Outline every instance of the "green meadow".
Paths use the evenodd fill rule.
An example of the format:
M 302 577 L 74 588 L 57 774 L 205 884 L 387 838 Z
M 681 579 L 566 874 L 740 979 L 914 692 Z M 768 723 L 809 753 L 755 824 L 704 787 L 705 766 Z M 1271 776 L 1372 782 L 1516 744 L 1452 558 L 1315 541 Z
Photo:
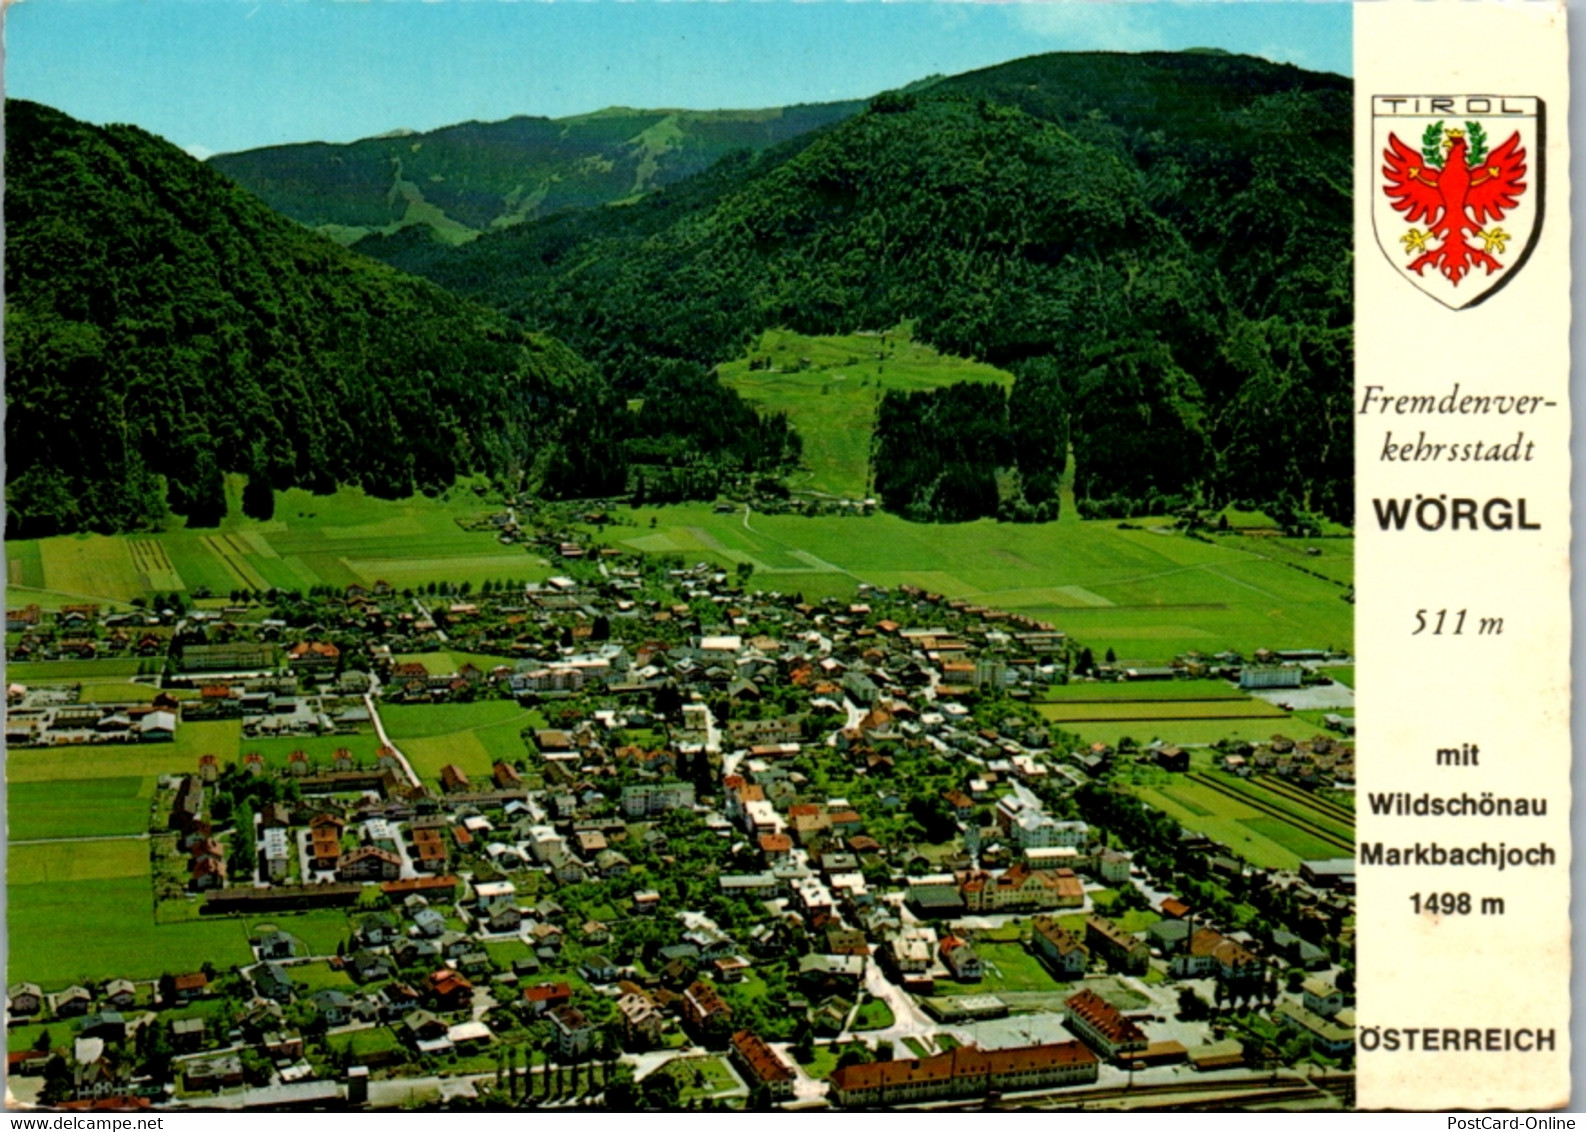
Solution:
M 238 589 L 305 589 L 321 584 L 339 586 L 383 580 L 400 589 L 434 581 L 479 583 L 513 577 L 538 580 L 549 572 L 543 562 L 519 546 L 504 546 L 485 533 L 466 531 L 456 521 L 489 510 L 489 502 L 462 483 L 435 499 L 419 495 L 399 501 L 375 500 L 354 487 L 323 496 L 296 489 L 277 493 L 274 518 L 263 522 L 243 516 L 240 503 L 242 477 L 228 478 L 228 515 L 217 529 L 174 528 L 160 533 L 125 536 L 78 535 L 7 542 L 8 604 L 14 607 L 34 602 L 49 609 L 83 600 L 120 604 L 151 593 L 192 592 L 204 586 L 219 597 Z
M 1258 867 L 1295 869 L 1301 860 L 1334 857 L 1349 853 L 1354 825 L 1338 809 L 1311 798 L 1297 788 L 1275 784 L 1271 787 L 1213 770 L 1197 769 L 1186 775 L 1144 767 L 1116 779 L 1133 794 L 1177 820 L 1186 827 L 1208 835 Z
M 1101 654 L 1110 648 L 1123 663 L 1160 661 L 1186 651 L 1298 647 L 1353 648 L 1353 611 L 1341 582 L 1352 573 L 1352 540 L 1342 536 L 1308 540 L 1233 535 L 1202 541 L 1174 533 L 1163 519 L 1146 519 L 1127 530 L 1115 521 L 1078 521 L 1070 505 L 1058 523 L 913 524 L 886 513 L 866 517 L 771 515 L 741 509 L 720 514 L 708 503 L 655 508 L 619 508 L 617 524 L 589 532 L 591 537 L 619 548 L 755 568 L 754 585 L 818 598 L 851 596 L 860 581 L 893 588 L 903 583 L 1047 620 Z M 278 494 L 276 518 L 264 523 L 240 517 L 240 505 L 217 531 L 186 530 L 124 537 L 76 536 L 8 543 L 9 603 L 50 605 L 81 599 L 112 602 L 204 585 L 220 596 L 234 589 L 388 582 L 400 588 L 428 583 L 544 578 L 553 569 L 538 557 L 457 524 L 490 508 L 485 500 L 461 486 L 439 499 L 375 500 L 349 488 L 325 497 L 294 490 Z M 21 670 L 34 680 L 88 680 L 107 688 L 137 673 L 136 660 L 42 664 Z M 816 424 L 809 436 L 853 437 L 854 429 Z M 464 658 L 434 654 L 421 661 L 428 667 Z M 815 393 L 809 399 L 824 404 L 840 395 Z M 752 371 L 757 380 L 795 376 Z
M 1353 609 L 1337 585 L 1292 568 L 1271 552 L 1275 540 L 1228 537 L 1205 542 L 1172 533 L 1164 520 L 1144 520 L 1141 529 L 1121 529 L 1117 522 L 1067 519 L 1047 524 L 1006 524 L 990 520 L 946 525 L 915 524 L 885 513 L 864 517 L 816 517 L 716 511 L 707 504 L 621 510 L 622 525 L 605 528 L 601 537 L 614 546 L 726 565 L 751 564 L 754 587 L 801 593 L 808 599 L 851 594 L 859 581 L 889 587 L 909 582 L 950 598 L 968 599 L 1051 622 L 1101 655 L 1110 647 L 1122 663 L 1164 660 L 1184 652 L 1300 647 L 1353 649 Z M 1331 540 L 1344 552 L 1350 540 Z
M 863 498 L 868 492 L 870 446 L 877 406 L 885 390 L 912 392 L 968 381 L 988 382 L 1010 387 L 1013 375 L 988 365 L 942 354 L 914 340 L 907 324 L 885 332 L 813 337 L 782 330 L 767 330 L 745 358 L 719 366 L 716 372 L 723 383 L 766 412 L 785 412 L 804 442 L 802 470 L 789 481 L 794 488 L 847 498 Z M 757 364 L 769 363 L 769 368 L 751 368 L 751 359 Z

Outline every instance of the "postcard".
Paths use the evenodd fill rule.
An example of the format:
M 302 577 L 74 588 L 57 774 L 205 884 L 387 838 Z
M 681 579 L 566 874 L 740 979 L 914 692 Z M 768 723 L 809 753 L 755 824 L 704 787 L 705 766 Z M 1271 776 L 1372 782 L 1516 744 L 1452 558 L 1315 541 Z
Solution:
M 133 1117 L 252 1112 L 904 1111 L 1549 1110 L 1570 1093 L 1569 122 L 1562 4 L 389 3 L 35 0 L 5 10 L 6 1001 L 9 1109 Z

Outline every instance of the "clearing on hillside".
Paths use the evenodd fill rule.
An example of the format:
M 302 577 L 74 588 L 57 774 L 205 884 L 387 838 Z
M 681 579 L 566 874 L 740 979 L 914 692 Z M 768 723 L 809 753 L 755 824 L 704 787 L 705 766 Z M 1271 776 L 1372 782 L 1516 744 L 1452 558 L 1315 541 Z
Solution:
M 912 327 L 906 323 L 887 331 L 812 338 L 785 330 L 766 331 L 747 357 L 719 366 L 719 380 L 767 412 L 785 412 L 803 440 L 803 470 L 789 480 L 794 488 L 849 499 L 863 498 L 868 493 L 870 449 L 878 402 L 885 390 L 916 391 L 969 381 L 1011 386 L 1013 376 L 992 366 L 942 354 L 912 339 Z

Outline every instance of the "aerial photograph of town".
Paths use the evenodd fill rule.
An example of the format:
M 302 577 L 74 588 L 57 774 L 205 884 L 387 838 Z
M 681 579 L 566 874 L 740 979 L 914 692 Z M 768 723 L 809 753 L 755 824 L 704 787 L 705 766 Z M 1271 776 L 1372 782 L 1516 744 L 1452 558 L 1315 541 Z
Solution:
M 6 12 L 5 238 L 7 1106 L 62 1111 L 1346 1110 L 1354 1107 L 1355 797 L 1350 10 L 1336 5 L 1143 5 L 1099 21 L 1093 5 L 83 3 Z

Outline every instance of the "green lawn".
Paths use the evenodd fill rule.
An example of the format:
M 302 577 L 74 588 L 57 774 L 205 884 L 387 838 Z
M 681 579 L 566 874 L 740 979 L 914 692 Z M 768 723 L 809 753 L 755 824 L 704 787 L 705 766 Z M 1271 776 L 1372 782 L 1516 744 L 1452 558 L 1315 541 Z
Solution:
M 985 978 L 979 983 L 957 983 L 944 980 L 937 983 L 936 993 L 944 995 L 960 995 L 1008 993 L 1059 993 L 1065 986 L 1054 980 L 1036 958 L 1020 944 L 1009 942 L 994 942 L 987 940 L 974 945 L 985 966 Z
M 843 1053 L 851 1049 L 864 1048 L 863 1043 L 850 1042 L 841 1044 L 826 1044 L 813 1046 L 813 1055 L 810 1060 L 800 1064 L 811 1078 L 825 1080 L 836 1069 L 837 1063 Z
M 716 1096 L 740 1087 L 740 1083 L 722 1058 L 716 1057 L 673 1059 L 665 1064 L 663 1071 L 668 1073 L 678 1082 L 681 1100 L 686 1101 L 702 1097 Z
M 241 723 L 234 721 L 180 723 L 173 742 L 20 748 L 7 751 L 6 777 L 9 784 L 93 778 L 112 778 L 195 772 L 201 755 L 212 752 L 225 761 L 237 750 Z
M 341 749 L 349 749 L 356 764 L 364 767 L 377 765 L 380 741 L 371 728 L 358 735 L 298 736 L 279 738 L 240 738 L 235 753 L 226 757 L 226 761 L 239 761 L 247 753 L 258 752 L 264 756 L 267 766 L 284 771 L 292 751 L 303 750 L 315 767 L 328 770 L 333 764 L 336 752 Z
M 1337 682 L 1353 689 L 1356 685 L 1354 665 L 1348 666 L 1335 666 L 1320 670 Z
M 855 1017 L 852 1029 L 857 1032 L 885 1029 L 893 1025 L 895 1020 L 893 1011 L 885 1001 L 878 999 L 869 999 L 860 1006 Z
M 784 412 L 803 438 L 803 470 L 790 480 L 793 487 L 848 498 L 862 498 L 868 491 L 870 445 L 878 402 L 884 390 L 911 392 L 967 381 L 1012 386 L 1012 375 L 991 366 L 942 354 L 914 340 L 907 325 L 879 334 L 808 337 L 785 330 L 766 331 L 745 358 L 717 367 L 721 381 L 767 412 Z M 751 359 L 769 362 L 770 368 L 750 369 Z
M 353 979 L 344 971 L 332 970 L 327 962 L 316 962 L 307 964 L 297 964 L 288 968 L 291 979 L 300 989 L 299 994 L 310 994 L 325 989 L 347 990 L 354 986 Z M 284 919 L 278 926 L 290 931 L 292 922 L 288 919 Z
M 142 775 L 12 783 L 9 787 L 7 803 L 8 838 L 13 842 L 50 838 L 138 834 L 148 829 L 155 778 Z

